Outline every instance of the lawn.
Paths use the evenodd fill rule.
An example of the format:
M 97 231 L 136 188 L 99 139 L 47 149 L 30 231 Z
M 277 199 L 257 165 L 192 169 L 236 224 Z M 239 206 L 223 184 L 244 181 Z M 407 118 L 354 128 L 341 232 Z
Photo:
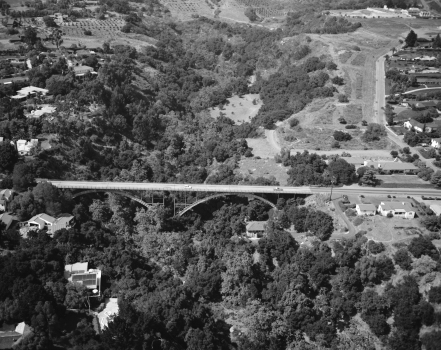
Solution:
M 418 219 L 387 218 L 379 215 L 364 218 L 364 222 L 359 226 L 358 225 L 359 230 L 367 231 L 366 237 L 385 243 L 393 243 L 395 242 L 414 238 L 425 231 L 420 225 Z

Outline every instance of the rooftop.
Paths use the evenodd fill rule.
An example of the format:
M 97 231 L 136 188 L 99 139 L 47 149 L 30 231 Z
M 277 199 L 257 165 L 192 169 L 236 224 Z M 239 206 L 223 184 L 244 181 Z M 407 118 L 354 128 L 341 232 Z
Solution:
M 359 164 L 363 165 L 364 163 L 364 159 L 360 157 L 341 157 L 341 159 L 343 159 L 350 164 Z
M 375 205 L 371 204 L 357 204 L 357 206 L 358 206 L 360 210 L 365 211 L 365 210 L 370 211 L 374 210 L 375 212 L 376 208 Z
M 246 230 L 249 231 L 265 231 L 266 221 L 250 221 L 246 226 Z
M 410 203 L 406 202 L 383 202 L 380 204 L 383 210 L 397 210 L 414 211 Z

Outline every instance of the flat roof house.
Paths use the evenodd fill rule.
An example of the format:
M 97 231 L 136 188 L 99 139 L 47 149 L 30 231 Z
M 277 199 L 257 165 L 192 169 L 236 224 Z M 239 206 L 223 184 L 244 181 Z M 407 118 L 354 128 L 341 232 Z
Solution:
M 376 206 L 372 204 L 357 204 L 355 208 L 358 216 L 372 216 L 376 214 Z
M 85 286 L 89 289 L 97 289 L 101 292 L 101 270 L 97 269 L 88 269 L 88 261 L 83 263 L 77 263 L 70 265 L 65 265 L 64 277 L 72 283 L 77 283 L 81 284 Z
M 357 168 L 363 166 L 365 161 L 363 158 L 359 157 L 341 157 L 341 159 L 344 159 L 347 163 L 352 164 Z
M 261 238 L 265 234 L 266 222 L 267 221 L 251 221 L 247 223 L 246 228 L 246 236 L 249 238 Z
M 394 216 L 400 217 L 408 219 L 413 219 L 415 216 L 415 212 L 412 207 L 410 203 L 406 202 L 381 202 L 381 203 L 378 208 L 378 212 L 383 216 L 388 216 L 388 214 L 392 214 Z

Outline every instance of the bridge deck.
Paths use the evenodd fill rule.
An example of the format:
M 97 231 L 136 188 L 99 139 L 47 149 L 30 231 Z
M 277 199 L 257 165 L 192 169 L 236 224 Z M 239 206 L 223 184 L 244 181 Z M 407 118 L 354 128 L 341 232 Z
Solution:
M 267 194 L 271 193 L 276 194 L 302 194 L 329 193 L 332 189 L 328 187 L 305 186 L 299 187 L 277 186 L 219 185 L 197 184 L 183 184 L 161 183 L 140 183 L 118 182 L 69 181 L 64 181 L 41 179 L 37 179 L 37 182 L 48 181 L 58 188 L 88 190 L 94 190 L 147 191 L 191 192 L 226 193 L 238 193 Z M 396 195 L 415 196 L 421 195 L 430 196 L 441 196 L 441 189 L 429 188 L 378 188 L 354 186 L 346 186 L 342 187 L 334 187 L 333 193 L 348 194 Z

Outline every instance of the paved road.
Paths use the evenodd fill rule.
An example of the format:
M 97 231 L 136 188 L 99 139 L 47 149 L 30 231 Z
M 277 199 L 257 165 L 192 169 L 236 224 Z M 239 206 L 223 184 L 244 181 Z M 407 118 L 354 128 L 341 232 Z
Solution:
M 374 122 L 382 125 L 386 125 L 386 119 L 384 111 L 385 103 L 385 71 L 384 67 L 385 57 L 381 56 L 376 63 L 376 77 L 377 81 L 376 84 L 375 113 L 373 118 Z M 391 131 L 390 129 L 386 128 L 388 138 L 397 144 L 401 148 L 405 147 L 409 147 L 411 152 L 420 155 L 419 150 L 415 147 L 411 147 L 403 141 L 403 136 L 398 136 Z M 432 164 L 433 159 L 426 160 L 422 157 L 419 157 L 425 162 L 427 166 L 432 168 L 435 172 L 441 170 Z M 392 55 L 392 52 L 388 52 L 387 55 Z M 426 90 L 424 89 L 418 89 L 421 90 Z
M 153 183 L 106 182 L 70 181 L 65 181 L 38 179 L 37 182 L 47 181 L 59 188 L 74 189 L 91 190 L 95 189 L 104 190 L 141 191 L 158 191 L 181 192 L 201 192 L 224 193 L 251 193 L 255 194 L 268 193 L 299 194 L 330 193 L 331 188 L 307 186 L 295 187 L 282 186 L 278 187 L 268 186 L 223 185 L 189 184 Z M 410 188 L 375 188 L 355 186 L 337 187 L 333 189 L 333 193 L 350 194 L 358 194 L 420 196 L 432 196 L 437 195 L 441 196 L 441 190 L 418 188 L 414 189 Z

